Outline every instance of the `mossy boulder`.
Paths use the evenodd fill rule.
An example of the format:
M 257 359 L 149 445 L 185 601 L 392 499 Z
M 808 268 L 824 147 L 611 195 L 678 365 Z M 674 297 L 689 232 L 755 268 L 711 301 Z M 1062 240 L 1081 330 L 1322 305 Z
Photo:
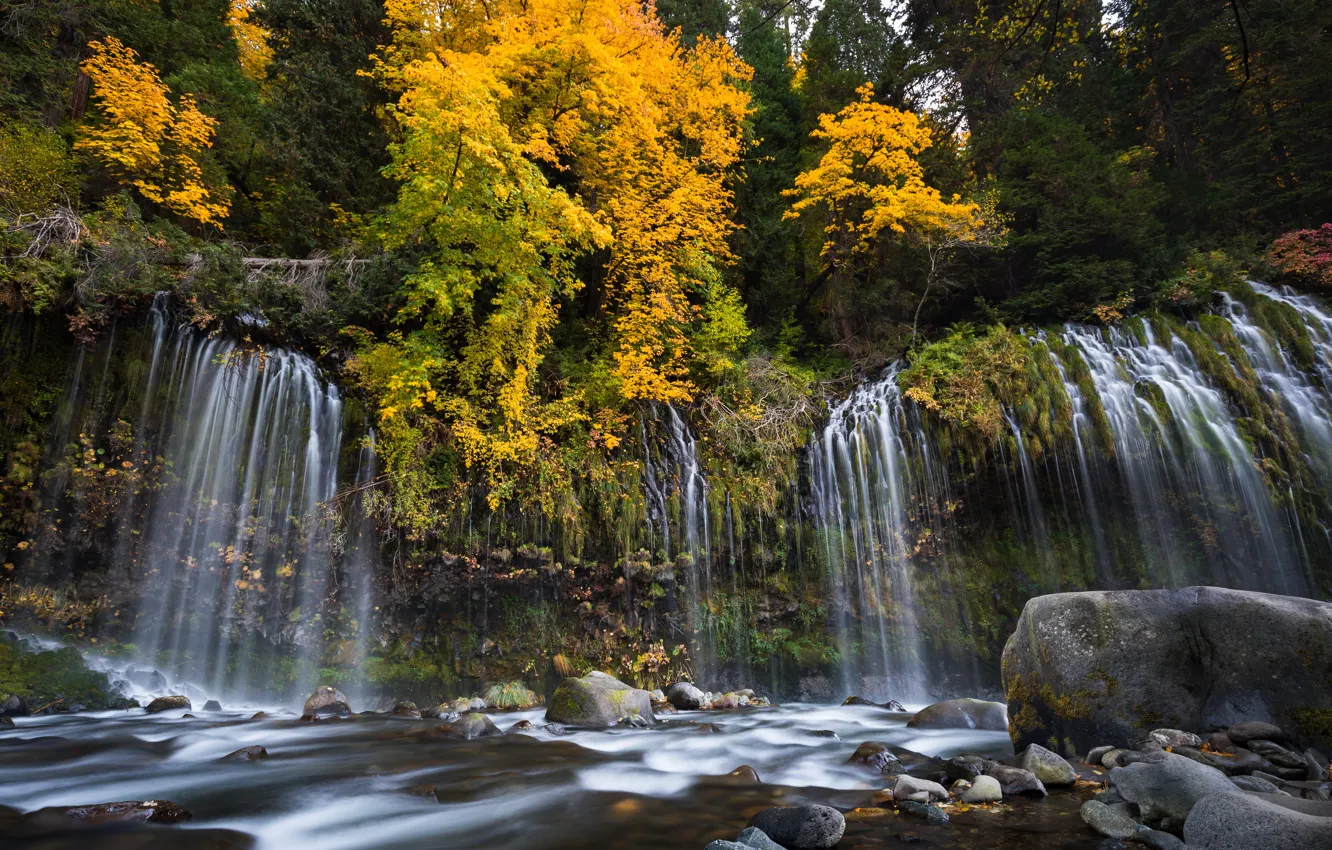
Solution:
M 346 716 L 351 714 L 348 698 L 341 692 L 330 686 L 318 686 L 304 703 L 303 710 L 303 715 L 322 716 Z
M 556 688 L 547 705 L 546 720 L 570 726 L 587 727 L 602 727 L 613 726 L 628 718 L 640 718 L 642 722 L 655 723 L 650 694 L 645 690 L 634 688 L 602 672 L 592 672 L 583 677 L 566 679 Z
M 190 710 L 192 707 L 191 701 L 186 697 L 182 695 L 169 695 L 156 698 L 150 702 L 146 709 L 147 713 L 159 713 L 164 711 L 180 709 Z
M 1312 708 L 1332 706 L 1332 602 L 1208 587 L 1144 591 L 1096 591 L 1056 594 L 1029 599 L 1004 650 L 1002 672 L 1010 719 L 1010 734 L 1018 751 L 1035 742 L 1069 756 L 1102 745 L 1126 746 L 1145 740 L 1157 728 L 1205 731 L 1255 719 L 1275 724 L 1309 742 L 1318 743 L 1318 733 L 1308 721 Z
M 20 716 L 53 704 L 58 707 L 79 704 L 90 710 L 122 707 L 126 700 L 111 692 L 106 674 L 87 669 L 79 652 L 69 647 L 49 651 L 29 652 L 16 644 L 0 641 L 0 706 L 10 705 L 0 709 L 0 713 Z

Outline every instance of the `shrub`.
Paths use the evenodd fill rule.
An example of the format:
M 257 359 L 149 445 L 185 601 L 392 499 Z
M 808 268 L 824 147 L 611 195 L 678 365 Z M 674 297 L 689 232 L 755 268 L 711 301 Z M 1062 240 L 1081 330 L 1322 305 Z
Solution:
M 69 205 L 79 195 L 79 180 L 64 142 L 53 132 L 21 122 L 0 123 L 0 210 L 9 216 L 44 213 L 59 204 Z
M 497 708 L 529 708 L 538 704 L 539 700 L 536 694 L 520 682 L 494 683 L 487 689 L 484 698 L 490 707 Z
M 1332 291 L 1332 223 L 1325 223 L 1320 228 L 1294 231 L 1284 234 L 1273 242 L 1268 255 L 1268 261 L 1281 273 L 1306 286 Z

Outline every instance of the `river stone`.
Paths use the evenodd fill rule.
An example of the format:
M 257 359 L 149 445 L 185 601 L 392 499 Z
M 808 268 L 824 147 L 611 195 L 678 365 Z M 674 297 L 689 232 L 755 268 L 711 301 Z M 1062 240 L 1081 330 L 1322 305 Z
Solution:
M 30 709 L 25 700 L 16 695 L 9 695 L 0 700 L 0 716 L 11 717 L 25 717 L 30 715 Z
M 820 805 L 770 808 L 760 811 L 751 818 L 748 825 L 758 828 L 780 845 L 791 850 L 821 850 L 835 846 L 840 840 L 845 830 L 845 820 L 842 814 L 834 808 Z
M 978 729 L 1004 732 L 1008 727 L 1007 709 L 1003 703 L 966 698 L 934 703 L 920 710 L 907 723 L 907 727 L 929 729 Z
M 438 727 L 436 731 L 439 736 L 467 740 L 495 736 L 503 734 L 487 716 L 483 714 L 474 712 L 464 715 L 450 724 Z
M 1083 763 L 1094 766 L 1102 766 L 1102 759 L 1104 755 L 1116 749 L 1115 747 L 1108 745 L 1101 745 L 1090 749 Z
M 214 699 L 207 700 L 203 707 L 203 711 L 215 712 L 219 712 L 223 709 L 218 701 Z
M 894 800 L 899 802 L 909 800 L 925 803 L 933 801 L 946 801 L 950 798 L 946 789 L 938 783 L 929 780 L 917 778 L 904 774 L 898 776 L 893 787 Z
M 252 761 L 266 759 L 270 756 L 267 751 L 263 746 L 257 745 L 252 745 L 237 750 L 221 757 L 220 761 Z
M 1149 733 L 1149 738 L 1161 747 L 1174 749 L 1180 747 L 1200 748 L 1204 742 L 1198 735 L 1188 732 L 1172 729 L 1156 729 Z
M 1046 786 L 1066 786 L 1074 784 L 1078 777 L 1076 770 L 1063 758 L 1038 744 L 1031 744 L 1018 758 L 1018 767 L 1031 772 Z
M 757 827 L 750 826 L 740 832 L 736 840 L 739 845 L 754 850 L 786 850 L 780 845 L 771 839 L 767 834 Z
M 546 720 L 571 726 L 592 727 L 604 727 L 616 725 L 624 718 L 638 716 L 648 723 L 655 723 L 649 694 L 643 690 L 633 688 L 602 672 L 592 672 L 581 678 L 567 678 L 556 688 L 547 705 Z
M 118 823 L 178 823 L 192 820 L 191 812 L 172 802 L 160 800 L 112 802 L 92 805 L 42 808 L 30 813 L 24 817 L 25 821 L 54 824 L 69 819 L 77 820 L 90 825 Z
M 1317 730 L 1298 728 L 1300 719 L 1313 726 L 1318 714 L 1306 710 L 1332 704 L 1332 653 L 1301 655 L 1291 647 L 1332 645 L 1332 602 L 1210 587 L 1062 593 L 1029 599 L 1003 652 L 1002 674 L 1016 749 L 1037 741 L 1060 752 L 1070 746 L 1080 750 L 1109 741 L 1126 743 L 1140 739 L 1143 724 L 1186 729 L 1216 729 L 1251 720 L 1270 722 L 1311 738 Z M 1243 740 L 1264 737 L 1253 733 Z
M 975 804 L 1002 801 L 1003 793 L 999 780 L 994 777 L 986 775 L 975 777 L 971 785 L 961 796 L 961 802 L 969 804 Z
M 1277 785 L 1264 778 L 1249 775 L 1231 776 L 1230 781 L 1239 789 L 1252 792 L 1273 794 L 1284 793 Z
M 317 716 L 334 715 L 345 716 L 351 713 L 348 700 L 339 690 L 330 686 L 318 686 L 304 703 L 303 714 Z
M 1255 739 L 1249 741 L 1244 745 L 1246 749 L 1257 754 L 1277 766 L 1294 769 L 1306 767 L 1303 755 L 1291 751 L 1270 740 Z
M 1164 831 L 1142 828 L 1135 837 L 1136 841 L 1153 850 L 1188 850 L 1187 846 L 1184 841 L 1171 833 Z
M 1184 840 L 1191 850 L 1332 850 L 1332 817 L 1320 816 L 1293 809 L 1279 802 L 1280 798 L 1244 793 L 1228 793 L 1205 796 L 1193 807 L 1184 825 Z
M 1245 745 L 1252 740 L 1283 740 L 1287 737 L 1281 728 L 1273 724 L 1255 720 L 1232 724 L 1226 731 L 1227 736 L 1234 744 Z
M 1328 757 L 1321 752 L 1312 748 L 1304 750 L 1304 758 L 1306 769 L 1306 780 L 1321 780 L 1330 778 L 1329 773 L 1330 769 Z
M 1084 822 L 1101 835 L 1112 838 L 1129 839 L 1137 835 L 1141 826 L 1123 811 L 1096 800 L 1088 800 L 1080 807 L 1080 814 Z
M 1032 772 L 1025 769 L 1013 767 L 996 763 L 989 763 L 986 770 L 986 774 L 998 780 L 1005 796 L 1011 796 L 1022 794 L 1046 796 L 1047 792 L 1043 784 Z
M 0 716 L 0 728 L 11 727 L 16 727 L 13 719 L 7 716 Z
M 847 762 L 865 765 L 874 769 L 885 775 L 895 775 L 905 772 L 905 768 L 896 755 L 892 753 L 888 745 L 880 742 L 868 741 L 860 744 Z
M 192 704 L 188 698 L 182 695 L 170 695 L 156 698 L 149 703 L 146 709 L 147 713 L 158 713 L 164 711 L 178 709 L 184 709 L 188 710 L 192 708 Z
M 941 825 L 949 822 L 949 815 L 940 807 L 916 801 L 904 801 L 899 803 L 899 809 L 906 813 L 925 818 L 928 824 Z
M 1151 822 L 1164 821 L 1182 823 L 1196 802 L 1209 794 L 1220 793 L 1240 793 L 1222 772 L 1173 753 L 1161 753 L 1158 760 L 1114 768 L 1110 773 L 1110 782 L 1127 801 L 1138 804 L 1146 821 Z
M 422 714 L 418 707 L 415 703 L 408 701 L 400 701 L 395 704 L 392 709 L 391 714 L 397 717 L 405 717 L 409 719 L 422 719 Z
M 986 760 L 977 756 L 964 755 L 951 758 L 945 764 L 945 773 L 949 779 L 960 779 L 972 782 L 978 777 L 985 773 Z

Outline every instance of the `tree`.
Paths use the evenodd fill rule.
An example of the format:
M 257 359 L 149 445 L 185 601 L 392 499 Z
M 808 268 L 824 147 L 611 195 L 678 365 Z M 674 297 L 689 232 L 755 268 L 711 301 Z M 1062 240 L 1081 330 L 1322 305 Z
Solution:
M 874 102 L 873 84 L 865 83 L 858 91 L 859 99 L 834 115 L 823 114 L 812 136 L 828 147 L 816 166 L 801 173 L 787 195 L 793 199 L 788 218 L 815 218 L 822 226 L 823 241 L 818 253 L 823 269 L 818 280 L 829 284 L 828 298 L 845 337 L 851 335 L 838 290 L 871 273 L 884 240 L 911 234 L 951 241 L 972 239 L 984 225 L 978 205 L 955 196 L 946 200 L 937 189 L 927 185 L 918 157 L 932 142 L 931 131 L 915 114 Z
M 88 45 L 93 55 L 80 66 L 90 79 L 101 120 L 88 126 L 75 146 L 100 161 L 117 180 L 138 190 L 144 198 L 187 218 L 218 226 L 229 210 L 229 187 L 206 183 L 199 155 L 211 145 L 216 122 L 199 110 L 192 95 L 183 93 L 173 104 L 168 87 L 162 83 L 155 67 L 137 62 L 137 54 L 112 36 L 103 40 Z

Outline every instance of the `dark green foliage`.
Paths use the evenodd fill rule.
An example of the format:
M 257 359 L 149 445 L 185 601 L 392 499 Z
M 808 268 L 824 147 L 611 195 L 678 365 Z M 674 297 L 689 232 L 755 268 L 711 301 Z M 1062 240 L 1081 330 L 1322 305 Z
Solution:
M 88 670 L 77 650 L 68 647 L 53 651 L 27 652 L 8 642 L 0 640 L 0 700 L 7 695 L 15 695 L 24 700 L 33 712 L 54 703 L 57 707 L 67 707 L 78 702 L 90 710 L 96 710 L 116 707 L 123 701 L 110 693 L 106 675 Z

